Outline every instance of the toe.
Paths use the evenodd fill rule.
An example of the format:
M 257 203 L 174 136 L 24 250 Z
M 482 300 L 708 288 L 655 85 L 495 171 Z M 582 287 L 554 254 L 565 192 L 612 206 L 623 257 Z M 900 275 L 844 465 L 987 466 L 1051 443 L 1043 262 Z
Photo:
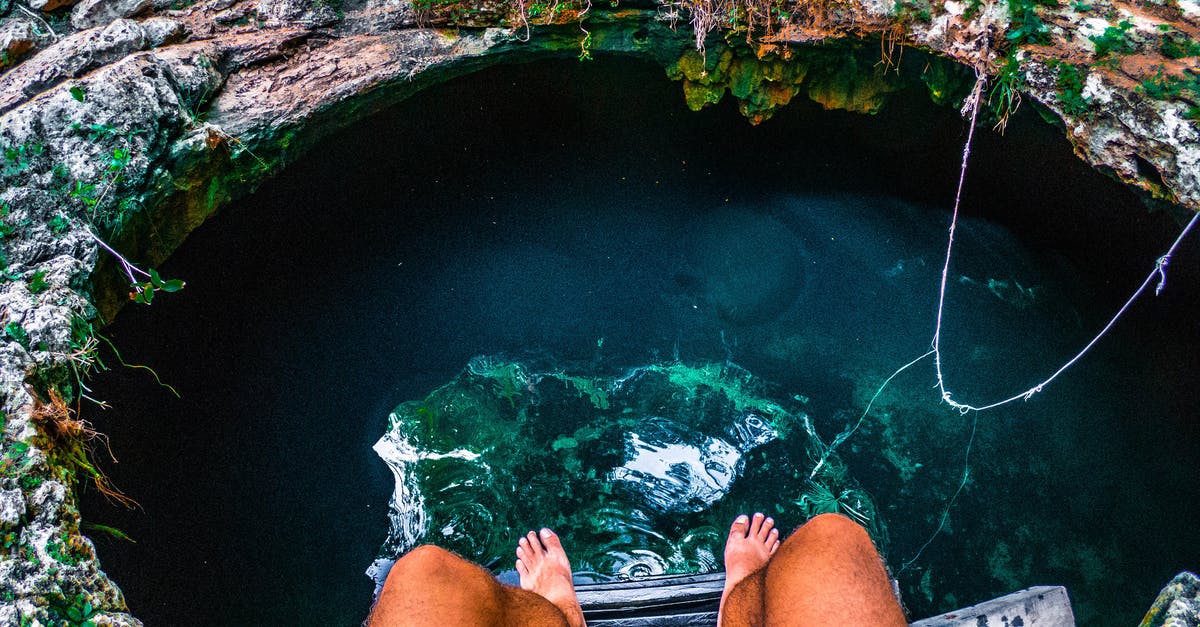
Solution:
M 760 541 L 766 542 L 768 536 L 774 527 L 774 520 L 768 516 L 763 522 L 756 535 Z
M 777 538 L 771 545 L 769 550 L 769 554 L 773 555 L 778 549 L 781 543 Z
M 522 560 L 518 559 L 515 564 L 515 568 L 521 578 L 528 577 L 529 573 L 528 567 L 527 567 Z
M 561 544 L 559 537 L 551 530 L 547 528 L 542 528 L 540 531 L 540 538 L 542 543 L 548 551 L 565 552 Z
M 748 536 L 758 536 L 760 532 L 764 519 L 764 514 L 757 512 L 751 518 L 748 534 Z
M 749 524 L 749 518 L 744 514 L 737 517 L 732 523 L 729 536 L 730 540 L 744 538 L 747 536 Z
M 540 557 L 544 554 L 545 550 L 542 543 L 535 532 L 529 531 L 526 535 L 526 537 L 530 553 L 539 557 Z

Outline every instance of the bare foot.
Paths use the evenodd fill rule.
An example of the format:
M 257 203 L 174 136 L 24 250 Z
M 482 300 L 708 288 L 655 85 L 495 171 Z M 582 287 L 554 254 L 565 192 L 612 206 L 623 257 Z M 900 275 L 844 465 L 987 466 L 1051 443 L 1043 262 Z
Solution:
M 731 527 L 724 551 L 724 562 L 726 575 L 721 604 L 723 610 L 725 600 L 736 585 L 746 577 L 764 566 L 780 545 L 779 532 L 774 526 L 774 520 L 756 512 L 752 517 L 741 515 L 736 518 Z
M 562 611 L 571 627 L 584 627 L 585 623 L 572 581 L 569 561 L 557 535 L 544 527 L 538 535 L 531 531 L 520 539 L 516 551 L 517 559 L 515 567 L 519 574 L 521 588 L 535 593 L 545 598 Z

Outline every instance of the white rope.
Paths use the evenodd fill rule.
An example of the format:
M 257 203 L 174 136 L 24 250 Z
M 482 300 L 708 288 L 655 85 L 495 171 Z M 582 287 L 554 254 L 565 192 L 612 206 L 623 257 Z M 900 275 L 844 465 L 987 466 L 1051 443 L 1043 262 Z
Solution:
M 940 346 L 945 295 L 948 278 L 948 273 L 963 186 L 983 84 L 987 78 L 977 71 L 977 79 L 974 90 L 963 106 L 964 116 L 970 108 L 970 125 L 966 142 L 964 146 L 962 163 L 941 277 L 935 333 L 932 342 L 937 379 L 937 386 L 943 402 L 963 413 L 988 410 L 1019 400 L 1027 400 L 1041 391 L 1061 374 L 1074 365 L 1109 331 L 1154 280 L 1158 278 L 1155 295 L 1160 295 L 1165 288 L 1167 265 L 1181 243 L 1200 219 L 1200 212 L 1195 213 L 1165 254 L 1158 258 L 1154 268 L 1141 285 L 1102 329 L 1087 345 L 1046 379 L 1024 391 L 1003 400 L 980 406 L 957 402 L 946 388 L 942 368 Z
M 1159 296 L 1166 287 L 1166 270 L 1172 256 L 1200 219 L 1200 212 L 1195 213 L 1164 255 L 1157 259 L 1154 267 L 1139 287 L 1101 330 L 1074 356 L 1043 381 L 1022 392 L 1000 401 L 980 406 L 957 402 L 946 387 L 942 369 L 940 348 L 945 296 L 948 274 L 961 198 L 979 105 L 986 76 L 977 69 L 977 78 L 973 91 L 963 105 L 963 116 L 970 112 L 970 124 L 965 144 L 951 222 L 948 231 L 948 240 L 939 289 L 937 318 L 932 347 L 936 369 L 937 385 L 942 401 L 964 414 L 974 411 L 970 436 L 965 450 L 963 473 L 959 485 L 947 503 L 935 530 L 914 556 L 902 565 L 899 572 L 903 573 L 918 559 L 945 527 L 951 509 L 968 482 L 970 473 L 969 461 L 978 423 L 978 412 L 998 407 L 1019 400 L 1027 400 L 1041 391 L 1061 374 L 1074 365 L 1099 342 L 1156 278 L 1155 296 Z M 927 353 L 902 368 L 884 382 L 884 387 L 900 372 L 929 355 Z M 834 442 L 839 445 L 844 437 Z M 857 426 L 846 434 L 853 433 Z
M 820 469 L 826 464 L 828 459 L 841 444 L 855 433 L 864 421 L 875 401 L 894 378 L 905 370 L 931 355 L 933 351 L 931 350 L 906 364 L 894 372 L 882 383 L 868 403 L 855 425 L 839 434 L 825 451 L 810 473 L 809 480 L 813 479 Z
M 948 519 L 949 512 L 968 482 L 970 469 L 969 460 L 978 423 L 978 414 L 974 414 L 971 431 L 964 455 L 964 467 L 961 480 L 956 490 L 949 500 L 942 514 L 937 527 L 926 542 L 921 546 L 915 555 L 904 563 L 897 574 L 902 574 L 921 556 L 924 551 L 942 531 Z

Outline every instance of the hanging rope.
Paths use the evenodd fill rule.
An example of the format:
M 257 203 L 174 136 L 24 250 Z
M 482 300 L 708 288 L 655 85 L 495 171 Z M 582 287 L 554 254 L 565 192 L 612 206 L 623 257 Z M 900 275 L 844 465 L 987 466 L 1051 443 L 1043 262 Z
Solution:
M 1165 288 L 1167 264 L 1182 242 L 1200 219 L 1200 212 L 1195 213 L 1165 254 L 1158 258 L 1154 268 L 1140 286 L 1094 338 L 1081 350 L 1046 379 L 1024 391 L 1003 400 L 980 406 L 957 402 L 946 387 L 943 374 L 940 347 L 945 295 L 951 256 L 961 197 L 979 104 L 986 76 L 977 70 L 977 80 L 971 95 L 966 101 L 962 110 L 964 116 L 970 108 L 970 125 L 964 151 L 949 233 L 939 292 L 937 319 L 932 345 L 937 378 L 937 386 L 943 402 L 965 414 L 970 411 L 982 411 L 998 407 L 1019 400 L 1029 400 L 1082 358 L 1116 323 L 1157 277 L 1158 283 L 1155 289 L 1155 296 L 1160 295 Z
M 985 73 L 977 68 L 975 84 L 961 111 L 964 116 L 969 116 L 968 134 L 964 145 L 961 165 L 939 289 L 938 305 L 935 330 L 930 351 L 901 367 L 883 382 L 854 426 L 840 434 L 822 456 L 810 475 L 811 480 L 822 467 L 835 449 L 857 431 L 876 400 L 891 381 L 899 374 L 932 354 L 935 362 L 937 385 L 942 401 L 964 414 L 992 409 L 1019 400 L 1027 400 L 1041 391 L 1061 374 L 1074 365 L 1099 342 L 1157 277 L 1155 296 L 1161 295 L 1166 285 L 1166 271 L 1171 258 L 1200 219 L 1200 212 L 1195 213 L 1166 252 L 1157 259 L 1154 267 L 1139 287 L 1101 330 L 1074 356 L 1043 381 L 1022 392 L 1000 401 L 980 406 L 955 401 L 945 384 L 940 349 L 945 295 L 959 210 L 978 112 L 987 78 Z M 970 474 L 970 456 L 978 424 L 978 413 L 972 419 L 971 430 L 964 456 L 964 468 L 958 487 L 948 501 L 935 530 L 913 557 L 902 564 L 900 574 L 912 566 L 945 527 L 951 509 L 968 482 Z

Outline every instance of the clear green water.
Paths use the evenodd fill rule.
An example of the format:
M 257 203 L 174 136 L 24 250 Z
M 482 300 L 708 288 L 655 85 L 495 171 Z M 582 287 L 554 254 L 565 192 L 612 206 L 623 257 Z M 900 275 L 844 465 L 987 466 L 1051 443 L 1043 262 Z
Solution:
M 443 85 L 332 139 L 254 195 L 203 226 L 162 270 L 188 280 L 188 289 L 149 308 L 127 309 L 107 332 L 128 360 L 152 365 L 184 395 L 176 401 L 137 371 L 113 371 L 92 386 L 115 409 L 85 416 L 109 435 L 120 462 L 106 470 L 144 509 L 124 512 L 86 492 L 84 517 L 128 532 L 138 544 L 96 538 L 102 562 L 147 624 L 356 624 L 365 615 L 373 585 L 363 574 L 388 536 L 393 474 L 372 448 L 389 427 L 388 414 L 460 378 L 476 355 L 520 362 L 532 373 L 561 373 L 610 382 L 639 367 L 736 363 L 755 380 L 753 396 L 805 415 L 825 443 L 856 419 L 883 379 L 930 345 L 941 253 L 963 134 L 956 112 L 930 107 L 923 87 L 900 93 L 878 117 L 825 111 L 800 101 L 761 127 L 749 127 L 730 104 L 693 114 L 657 68 L 612 59 L 497 68 Z M 1081 625 L 1133 624 L 1172 574 L 1200 563 L 1197 415 L 1197 259 L 1193 242 L 1174 260 L 1166 294 L 1143 304 L 1082 365 L 1034 400 L 980 416 L 968 483 L 943 532 L 899 578 L 913 614 L 928 615 L 1034 584 L 1067 584 Z M 1004 136 L 978 134 L 952 277 L 944 341 L 949 385 L 959 399 L 985 401 L 1028 387 L 1073 353 L 1127 296 L 1177 229 L 1164 214 L 1148 215 L 1128 192 L 1079 164 L 1061 138 L 1026 108 Z M 599 523 L 568 548 L 595 571 L 617 566 L 602 556 L 647 547 L 671 565 L 711 567 L 705 550 L 737 510 L 772 510 L 786 529 L 804 521 L 795 472 L 809 462 L 802 440 L 777 437 L 750 449 L 723 496 L 672 524 L 608 477 L 645 416 L 657 416 L 657 443 L 733 441 L 725 425 L 688 423 L 645 409 L 627 424 L 564 384 L 539 392 L 561 404 L 551 420 L 529 413 L 508 427 L 507 484 L 565 474 L 573 494 L 525 507 L 501 494 L 456 522 L 431 508 L 428 529 L 480 529 L 479 556 L 500 555 L 516 539 L 498 531 L 559 523 L 559 517 Z M 897 378 L 860 429 L 839 451 L 847 477 L 869 497 L 887 531 L 886 558 L 897 571 L 928 540 L 960 478 L 970 421 L 938 404 L 931 370 L 923 364 Z M 430 440 L 433 450 L 486 449 L 475 432 L 461 444 Z M 582 502 L 610 483 L 615 512 Z
M 552 370 L 541 373 L 526 364 L 486 357 L 475 358 L 463 373 L 422 400 L 403 404 L 389 417 L 389 432 L 374 448 L 397 474 L 397 490 L 392 500 L 391 534 L 381 553 L 393 559 L 421 542 L 433 542 L 496 569 L 511 566 L 514 538 L 531 529 L 551 525 L 572 549 L 573 569 L 599 579 L 718 571 L 726 523 L 753 502 L 772 502 L 771 515 L 803 520 L 822 512 L 838 511 L 855 517 L 870 529 L 878 544 L 886 547 L 886 531 L 873 503 L 850 476 L 837 454 L 822 443 L 805 412 L 761 398 L 762 386 L 748 372 L 730 364 L 671 365 L 635 367 L 617 377 L 585 377 Z

